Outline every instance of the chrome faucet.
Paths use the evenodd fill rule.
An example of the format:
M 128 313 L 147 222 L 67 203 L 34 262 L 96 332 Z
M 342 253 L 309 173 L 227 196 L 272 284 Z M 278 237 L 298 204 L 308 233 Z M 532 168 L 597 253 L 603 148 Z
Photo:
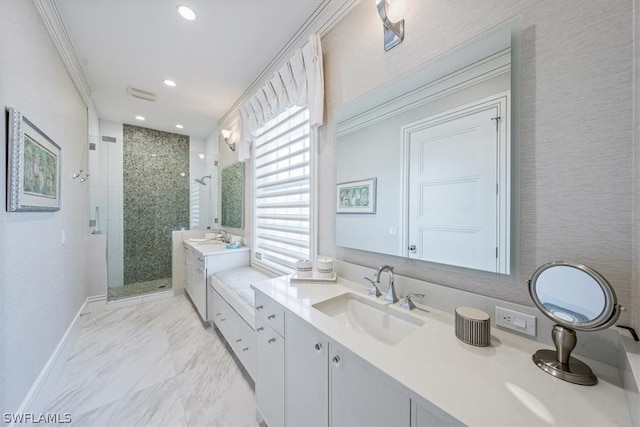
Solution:
M 387 271 L 389 274 L 389 284 L 388 288 L 387 293 L 384 300 L 385 302 L 394 303 L 398 302 L 399 300 L 395 292 L 394 277 L 393 271 L 394 267 L 387 265 L 383 265 L 377 269 L 375 282 L 380 284 L 380 276 L 382 272 Z
M 217 232 L 220 233 L 224 233 L 223 242 L 223 243 L 227 243 L 228 238 L 228 234 L 226 230 L 220 229 L 218 229 Z

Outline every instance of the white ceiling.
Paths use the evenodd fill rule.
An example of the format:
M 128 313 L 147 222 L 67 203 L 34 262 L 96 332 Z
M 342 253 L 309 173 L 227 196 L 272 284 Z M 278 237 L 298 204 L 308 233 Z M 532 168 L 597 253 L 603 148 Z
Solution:
M 220 120 L 325 0 L 187 0 L 183 1 L 163 0 L 94 1 L 80 0 L 54 0 L 90 88 L 92 100 L 100 118 L 125 123 L 202 138 L 208 136 Z M 135 98 L 127 94 L 127 85 L 157 94 L 157 101 L 152 102 Z M 177 15 L 178 4 L 186 4 L 197 12 L 196 21 L 188 21 Z M 163 78 L 177 81 L 177 87 L 171 88 L 164 85 Z M 146 119 L 143 123 L 134 118 L 140 114 Z M 179 123 L 185 127 L 181 131 L 174 126 Z

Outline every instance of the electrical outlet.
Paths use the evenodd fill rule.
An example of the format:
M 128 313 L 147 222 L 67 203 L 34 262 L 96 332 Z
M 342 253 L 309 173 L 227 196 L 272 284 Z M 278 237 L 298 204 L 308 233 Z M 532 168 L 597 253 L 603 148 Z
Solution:
M 495 322 L 496 326 L 499 326 L 514 330 L 529 335 L 536 336 L 536 317 L 526 314 L 511 310 L 496 306 L 495 311 Z

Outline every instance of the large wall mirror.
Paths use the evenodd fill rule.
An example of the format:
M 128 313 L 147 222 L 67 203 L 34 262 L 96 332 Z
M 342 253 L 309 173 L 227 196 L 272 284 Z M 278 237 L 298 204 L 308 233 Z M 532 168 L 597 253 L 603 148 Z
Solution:
M 239 228 L 244 228 L 244 163 L 237 162 L 232 165 L 225 167 L 221 173 L 221 223 L 222 227 Z
M 440 264 L 505 274 L 511 272 L 511 198 L 512 48 L 512 25 L 504 25 L 339 109 L 336 123 L 336 245 L 343 247 L 428 261 Z M 375 182 L 374 186 L 365 187 L 367 182 Z M 364 188 L 367 197 L 363 199 L 361 193 Z M 351 182 L 367 188 L 351 186 Z

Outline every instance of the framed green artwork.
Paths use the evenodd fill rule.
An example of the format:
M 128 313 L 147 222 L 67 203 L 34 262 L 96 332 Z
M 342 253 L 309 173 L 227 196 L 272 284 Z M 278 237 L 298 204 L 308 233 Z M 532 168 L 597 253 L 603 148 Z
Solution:
M 336 208 L 336 213 L 341 214 L 376 214 L 376 177 L 364 180 L 340 183 L 337 186 L 336 197 L 337 195 Z
M 7 211 L 12 212 L 39 211 L 60 211 L 61 187 L 60 183 L 61 163 L 61 148 L 52 140 L 14 108 L 7 108 L 8 117 L 7 182 Z

